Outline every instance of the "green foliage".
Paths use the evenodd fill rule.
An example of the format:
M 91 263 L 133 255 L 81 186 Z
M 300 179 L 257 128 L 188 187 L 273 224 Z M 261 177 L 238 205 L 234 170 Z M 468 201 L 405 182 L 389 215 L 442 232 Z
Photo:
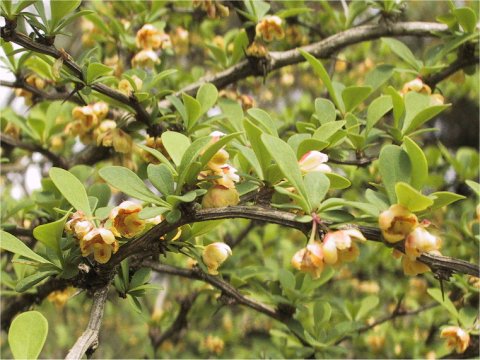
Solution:
M 48 332 L 48 321 L 39 311 L 28 311 L 19 315 L 13 320 L 8 333 L 8 340 L 10 348 L 15 359 L 38 359 L 46 340 Z

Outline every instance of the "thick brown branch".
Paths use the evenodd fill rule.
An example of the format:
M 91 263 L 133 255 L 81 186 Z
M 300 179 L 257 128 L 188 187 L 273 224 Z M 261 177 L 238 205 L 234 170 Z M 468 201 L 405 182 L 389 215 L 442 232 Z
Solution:
M 176 223 L 171 224 L 165 221 L 156 226 L 142 236 L 122 246 L 109 262 L 107 266 L 112 267 L 118 264 L 124 259 L 132 255 L 150 251 L 151 244 L 158 243 L 159 238 L 169 232 L 183 225 L 191 223 L 230 218 L 242 218 L 267 222 L 281 225 L 299 230 L 306 234 L 310 231 L 311 227 L 310 223 L 300 222 L 295 214 L 273 209 L 253 206 L 235 206 L 231 207 L 210 209 L 204 209 L 185 215 Z M 479 266 L 465 261 L 444 256 L 439 256 L 428 254 L 422 254 L 419 258 L 420 261 L 428 265 L 437 276 L 443 279 L 447 279 L 453 273 L 467 274 L 479 277 L 480 273 Z M 380 230 L 376 228 L 361 226 L 357 226 L 360 231 L 364 234 L 366 238 L 372 241 L 383 242 Z M 390 244 L 385 242 L 386 246 L 391 246 L 404 253 L 403 243 Z
M 63 58 L 63 64 L 77 77 L 84 82 L 82 68 L 64 51 L 59 50 L 53 46 L 48 46 L 34 41 L 27 36 L 14 30 L 7 23 L 7 26 L 1 28 L 1 36 L 5 41 L 12 42 L 29 50 L 47 55 L 56 59 Z M 120 92 L 110 88 L 103 84 L 98 83 L 89 85 L 92 89 L 112 99 L 131 107 L 135 111 L 137 120 L 142 122 L 148 126 L 150 123 L 150 117 L 147 112 L 133 96 L 129 97 Z
M 37 152 L 43 155 L 51 161 L 53 165 L 59 167 L 63 168 L 67 168 L 67 164 L 65 160 L 60 156 L 51 152 L 47 149 L 43 148 L 40 144 L 28 143 L 17 140 L 9 136 L 0 133 L 0 142 L 7 144 L 14 147 L 33 152 Z
M 295 49 L 281 52 L 270 52 L 267 61 L 267 71 L 272 71 L 290 65 L 296 64 L 305 61 L 305 60 L 298 50 L 301 49 L 310 53 L 317 58 L 327 58 L 336 52 L 351 45 L 370 40 L 378 39 L 382 37 L 395 36 L 433 36 L 433 33 L 445 33 L 449 31 L 446 25 L 436 23 L 420 22 L 400 22 L 395 24 L 383 25 L 367 25 L 355 27 L 331 36 L 318 42 Z M 195 94 L 199 87 L 205 83 L 212 83 L 218 88 L 222 88 L 239 80 L 255 75 L 259 75 L 264 76 L 264 69 L 258 69 L 252 66 L 248 60 L 243 60 L 237 64 L 217 74 L 206 76 L 194 83 L 187 86 L 173 95 L 178 96 L 182 93 Z M 160 107 L 170 107 L 170 101 L 164 100 L 160 102 Z
M 86 353 L 90 354 L 94 352 L 98 346 L 98 337 L 104 311 L 105 304 L 107 300 L 109 284 L 95 291 L 93 297 L 93 302 L 89 321 L 87 328 L 77 340 L 74 345 L 67 354 L 66 359 L 81 359 Z

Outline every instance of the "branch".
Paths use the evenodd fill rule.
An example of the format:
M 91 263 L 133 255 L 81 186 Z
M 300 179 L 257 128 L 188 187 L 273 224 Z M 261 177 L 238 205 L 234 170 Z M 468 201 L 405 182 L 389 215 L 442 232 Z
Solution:
M 469 56 L 459 56 L 455 61 L 445 68 L 438 72 L 432 74 L 428 76 L 423 79 L 424 83 L 428 85 L 432 90 L 436 87 L 438 83 L 442 81 L 452 75 L 459 70 L 471 66 L 478 65 L 480 60 L 479 57 L 473 54 Z
M 318 58 L 327 58 L 336 52 L 344 48 L 364 41 L 378 39 L 382 37 L 393 36 L 436 36 L 432 34 L 445 33 L 449 31 L 446 25 L 436 23 L 420 22 L 400 22 L 395 24 L 383 25 L 367 25 L 355 27 L 331 36 L 318 42 L 295 49 L 281 52 L 269 52 L 269 59 L 264 59 L 267 63 L 267 72 L 273 71 L 286 66 L 304 62 L 305 58 L 300 54 L 299 49 L 306 51 Z M 208 82 L 213 84 L 220 89 L 239 80 L 252 76 L 265 76 L 264 69 L 253 66 L 248 60 L 243 60 L 237 64 L 217 74 L 206 76 L 196 82 L 185 87 L 174 94 L 174 96 L 179 96 L 183 93 L 194 95 L 200 86 Z M 167 100 L 163 100 L 158 104 L 162 107 L 168 107 L 172 104 Z
M 1 28 L 1 38 L 8 42 L 12 42 L 23 47 L 23 48 L 50 56 L 56 59 L 63 59 L 63 64 L 77 77 L 83 82 L 84 81 L 82 69 L 63 49 L 59 50 L 53 46 L 48 46 L 34 41 L 24 34 L 17 32 L 11 23 L 10 24 L 7 19 L 7 25 Z M 133 95 L 129 97 L 120 92 L 110 88 L 103 84 L 98 83 L 94 84 L 88 85 L 91 89 L 107 96 L 112 99 L 120 102 L 130 107 L 135 111 L 137 120 L 142 122 L 147 125 L 150 125 L 150 116 Z
M 378 319 L 372 323 L 359 328 L 354 332 L 357 334 L 365 332 L 375 327 L 376 326 L 391 320 L 401 317 L 416 315 L 420 313 L 440 305 L 438 302 L 433 302 L 418 308 L 414 310 L 404 310 L 397 308 L 389 315 L 384 316 Z M 337 345 L 349 338 L 353 335 L 345 335 L 345 336 L 336 341 L 334 345 Z
M 0 142 L 7 144 L 14 147 L 33 152 L 37 152 L 43 155 L 51 161 L 54 166 L 60 167 L 65 169 L 67 168 L 67 164 L 64 158 L 52 152 L 38 144 L 22 142 L 11 137 L 0 133 Z
M 209 209 L 202 209 L 188 214 L 184 214 L 178 222 L 172 224 L 165 221 L 157 225 L 140 237 L 129 242 L 121 247 L 119 250 L 105 266 L 112 268 L 117 265 L 124 259 L 132 255 L 144 252 L 150 252 L 152 245 L 157 244 L 160 237 L 171 231 L 183 225 L 198 222 L 213 220 L 235 218 L 242 218 L 267 222 L 272 223 L 299 230 L 306 234 L 312 229 L 310 223 L 300 222 L 297 215 L 288 212 L 267 208 L 255 206 L 234 206 L 230 207 Z M 448 279 L 453 273 L 468 274 L 473 276 L 480 277 L 480 270 L 478 265 L 470 263 L 466 261 L 445 256 L 438 256 L 424 253 L 417 259 L 430 267 L 437 277 L 441 279 Z M 403 242 L 392 244 L 383 241 L 380 230 L 376 228 L 363 226 L 356 226 L 364 235 L 368 240 L 379 242 L 383 242 L 387 246 L 392 247 L 404 253 L 405 252 Z M 327 227 L 331 223 L 323 222 Z
M 64 290 L 70 283 L 64 279 L 51 278 L 47 281 L 36 288 L 36 293 L 25 293 L 19 296 L 17 296 L 7 301 L 3 296 L 3 309 L 1 315 L 1 329 L 7 331 L 11 322 L 17 313 L 27 310 L 33 304 L 40 304 L 52 291 Z
M 104 309 L 108 294 L 108 290 L 110 283 L 94 291 L 93 302 L 89 322 L 87 328 L 75 343 L 68 353 L 65 359 L 81 359 L 86 353 L 91 354 L 95 351 L 98 346 L 98 336 L 101 325 Z
M 188 325 L 187 320 L 188 313 L 193 305 L 195 301 L 198 296 L 198 292 L 194 292 L 179 301 L 180 307 L 176 318 L 169 328 L 164 332 L 158 335 L 156 332 L 157 329 L 150 329 L 149 334 L 154 349 L 157 349 L 162 343 L 176 335 Z
M 70 96 L 70 94 L 65 92 L 65 93 L 58 92 L 50 93 L 46 92 L 28 84 L 22 79 L 18 79 L 13 82 L 8 81 L 0 80 L 0 86 L 12 88 L 20 88 L 30 92 L 35 95 L 35 100 L 44 100 L 53 101 L 58 100 L 71 101 L 82 106 L 87 104 L 80 98 L 76 96 Z

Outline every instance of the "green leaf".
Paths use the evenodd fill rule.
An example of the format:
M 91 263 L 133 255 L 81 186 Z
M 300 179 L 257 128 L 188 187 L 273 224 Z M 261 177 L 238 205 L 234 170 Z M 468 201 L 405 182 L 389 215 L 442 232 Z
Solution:
M 153 156 L 160 162 L 168 167 L 172 173 L 176 175 L 177 173 L 175 169 L 167 158 L 159 151 L 155 149 L 149 147 L 142 144 L 135 144 L 143 150 L 149 153 Z
M 87 84 L 91 84 L 94 80 L 100 77 L 108 75 L 112 73 L 113 69 L 101 63 L 99 63 L 93 62 L 95 63 L 90 63 L 87 68 L 87 72 L 86 77 Z M 69 2 L 67 1 L 54 1 L 55 3 L 60 2 Z
M 61 239 L 66 221 L 69 216 L 69 212 L 66 215 L 57 221 L 41 225 L 34 228 L 33 233 L 34 237 L 39 241 L 49 248 L 54 250 L 58 253 L 60 253 L 60 239 Z
M 39 311 L 27 311 L 15 317 L 11 324 L 8 334 L 8 341 L 12 354 L 15 359 L 37 359 L 43 347 L 47 337 L 48 331 L 48 321 Z
M 409 134 L 416 130 L 426 122 L 450 106 L 451 105 L 433 105 L 435 106 L 430 106 L 422 110 L 415 114 L 414 118 L 407 118 L 407 115 L 403 125 L 402 132 L 405 136 Z M 408 110 L 408 104 L 406 104 Z
M 444 299 L 443 300 L 442 292 L 440 289 L 434 288 L 428 288 L 427 291 L 429 295 L 447 310 L 455 319 L 459 319 L 459 314 L 455 306 L 452 302 L 446 295 Z
M 405 106 L 404 99 L 401 94 L 397 91 L 391 86 L 390 86 L 386 89 L 385 93 L 391 96 L 392 100 L 393 110 L 394 120 L 393 127 L 395 128 L 399 128 L 401 118 L 405 112 Z
M 411 165 L 411 185 L 415 188 L 420 190 L 427 180 L 428 178 L 428 164 L 425 155 L 420 147 L 412 140 L 406 136 L 404 138 L 404 146 L 407 153 L 410 159 Z
M 157 196 L 149 190 L 142 180 L 132 171 L 124 167 L 118 166 L 109 166 L 99 170 L 99 174 L 106 182 L 124 193 L 137 199 L 152 203 L 163 205 L 165 203 L 159 200 Z
M 196 122 L 200 117 L 202 114 L 202 107 L 200 103 L 194 98 L 187 94 L 183 93 L 182 95 L 182 99 L 186 110 L 187 121 L 186 126 L 188 130 L 192 129 Z
M 345 111 L 344 105 L 339 100 L 328 73 L 322 63 L 312 55 L 300 49 L 298 50 L 301 54 L 309 63 L 312 67 L 316 75 L 318 75 L 327 89 L 331 98 L 335 104 L 337 108 L 341 110 L 343 114 Z
M 153 164 L 148 164 L 147 171 L 148 177 L 150 181 L 164 196 L 169 195 L 174 193 L 174 179 L 172 174 L 168 168 L 165 164 L 161 164 L 157 165 Z
M 274 121 L 273 121 L 268 113 L 261 109 L 257 108 L 252 108 L 247 111 L 247 114 L 253 118 L 255 120 L 256 120 L 260 128 L 262 128 L 263 132 L 272 135 L 276 136 L 278 135 Z
M 345 111 L 350 112 L 354 110 L 357 106 L 371 94 L 372 90 L 371 86 L 349 86 L 343 90 L 342 95 L 343 100 L 345 105 Z
M 396 195 L 398 200 L 398 204 L 405 206 L 409 211 L 415 212 L 422 211 L 434 204 L 433 200 L 426 196 L 422 194 L 418 191 L 408 184 L 403 182 L 398 182 L 395 186 Z
M 335 106 L 330 100 L 321 98 L 317 98 L 315 101 L 315 115 L 318 120 L 319 120 L 320 124 L 324 124 L 328 122 L 332 122 L 335 121 L 336 117 L 336 111 Z
M 394 145 L 386 145 L 381 151 L 379 157 L 379 170 L 382 177 L 382 181 L 384 185 L 391 204 L 395 204 L 397 199 L 395 189 L 395 184 L 398 182 L 403 181 L 408 183 L 410 179 L 411 169 L 410 161 L 407 153 L 398 146 Z
M 338 120 L 340 121 L 335 121 L 326 123 L 322 125 L 314 132 L 313 137 L 315 139 L 323 141 L 327 141 L 341 129 L 346 124 L 346 120 Z
M 266 134 L 262 134 L 261 138 L 271 156 L 275 160 L 283 174 L 297 191 L 299 195 L 304 199 L 303 204 L 301 204 L 302 208 L 309 213 L 311 213 L 311 208 L 303 181 L 301 172 L 295 155 L 291 147 L 279 138 Z
M 367 86 L 371 86 L 374 91 L 384 84 L 388 80 L 390 79 L 393 74 L 395 69 L 395 65 L 382 64 L 377 66 L 373 69 L 366 75 L 364 84 Z
M 458 8 L 453 10 L 453 14 L 455 15 L 458 20 L 459 23 L 462 27 L 465 32 L 472 33 L 476 30 L 475 29 L 477 21 L 477 15 L 471 8 L 467 7 L 462 7 L 464 8 Z
M 331 306 L 327 301 L 323 300 L 320 300 L 315 302 L 313 309 L 313 318 L 315 326 L 317 326 L 328 323 L 330 319 L 332 314 L 332 310 Z
M 261 139 L 262 130 L 249 119 L 245 119 L 243 123 L 244 128 L 248 139 L 259 163 L 261 167 L 263 174 L 259 174 L 261 177 L 261 179 L 265 179 L 266 173 L 271 161 L 271 157 L 265 146 L 265 145 Z
M 170 210 L 172 210 L 170 208 L 162 207 L 149 207 L 142 209 L 139 213 L 139 218 L 142 219 L 148 219 L 153 218 L 159 215 L 161 215 Z
M 107 184 L 103 183 L 96 183 L 89 187 L 88 191 L 88 195 L 94 197 L 98 199 L 97 208 L 104 207 L 108 206 L 108 202 L 109 202 L 111 196 L 111 192 L 110 188 Z
M 206 113 L 216 102 L 218 97 L 218 90 L 213 84 L 207 83 L 201 86 L 198 91 L 196 96 L 196 100 L 200 103 L 201 107 L 201 111 L 202 113 Z
M 71 0 L 67 1 L 52 1 L 50 5 L 51 13 L 51 17 L 53 22 L 56 23 L 61 19 L 67 15 L 75 10 L 81 4 L 81 0 Z
M 434 210 L 448 205 L 452 203 L 466 198 L 467 197 L 454 193 L 445 191 L 441 191 L 439 192 L 435 192 L 430 194 L 429 197 L 433 200 L 433 204 L 430 208 L 430 210 Z
M 330 188 L 335 189 L 344 189 L 350 187 L 351 183 L 348 179 L 342 176 L 332 172 L 333 173 L 325 173 L 325 174 L 329 180 L 330 184 Z
M 479 195 L 480 197 L 480 184 L 477 182 L 470 180 L 465 180 L 466 184 L 473 190 L 474 190 L 478 197 Z
M 318 209 L 322 201 L 327 193 L 330 186 L 330 182 L 328 178 L 324 173 L 318 172 L 312 172 L 305 174 L 304 179 L 305 188 L 309 200 L 311 205 L 311 210 L 315 211 Z
M 180 194 L 183 186 L 185 182 L 188 177 L 194 177 L 202 170 L 200 166 L 194 166 L 196 159 L 206 146 L 211 140 L 211 136 L 207 136 L 198 139 L 193 142 L 185 152 L 182 158 L 178 171 L 179 174 L 177 182 L 176 194 Z M 197 174 L 191 174 L 189 173 L 191 169 Z
M 37 272 L 18 281 L 15 287 L 15 291 L 20 292 L 20 293 L 25 291 L 29 289 L 46 278 L 50 276 L 58 274 L 58 271 L 54 270 L 48 270 L 46 271 L 41 271 Z
M 167 202 L 173 205 L 174 207 L 177 203 L 182 202 L 186 202 L 186 203 L 194 201 L 197 196 L 198 195 L 196 191 L 190 191 L 183 195 L 168 195 L 167 198 Z
M 1 237 L 0 238 L 0 248 L 13 253 L 18 254 L 24 257 L 40 263 L 48 264 L 52 263 L 50 261 L 44 258 L 36 253 L 32 250 L 20 240 L 11 234 L 1 230 L 0 233 Z
M 379 302 L 379 298 L 375 295 L 371 295 L 364 298 L 361 302 L 360 307 L 355 317 L 355 321 L 358 321 L 366 317 L 370 311 L 371 311 L 377 306 Z
M 190 139 L 186 136 L 178 132 L 166 131 L 161 136 L 162 143 L 165 148 L 175 164 L 175 165 L 179 165 L 186 150 L 191 144 Z
M 369 106 L 367 111 L 367 115 L 366 134 L 370 131 L 381 118 L 392 109 L 393 105 L 391 96 L 385 95 L 377 98 L 371 102 Z
M 285 269 L 280 269 L 278 273 L 278 279 L 281 285 L 282 289 L 295 289 L 295 285 L 296 281 L 295 276 L 289 271 Z
M 401 58 L 414 69 L 419 72 L 423 64 L 421 61 L 417 60 L 409 48 L 402 42 L 398 40 L 391 38 L 382 38 L 382 42 L 386 44 L 390 49 L 393 52 Z
M 300 158 L 309 151 L 316 150 L 316 151 L 320 151 L 327 147 L 329 144 L 328 142 L 319 140 L 317 139 L 305 139 L 298 145 L 297 152 L 297 157 Z
M 191 238 L 197 237 L 203 235 L 211 233 L 212 230 L 222 224 L 225 221 L 222 219 L 220 220 L 214 220 L 194 223 L 191 228 L 190 237 Z
M 146 283 L 149 281 L 151 274 L 151 269 L 149 268 L 141 268 L 136 271 L 132 277 L 131 282 L 130 280 L 129 290 L 133 289 Z
M 87 217 L 92 215 L 87 193 L 84 186 L 77 177 L 68 171 L 60 168 L 52 167 L 49 172 L 50 177 L 53 182 L 57 188 L 64 197 L 76 210 L 83 211 Z

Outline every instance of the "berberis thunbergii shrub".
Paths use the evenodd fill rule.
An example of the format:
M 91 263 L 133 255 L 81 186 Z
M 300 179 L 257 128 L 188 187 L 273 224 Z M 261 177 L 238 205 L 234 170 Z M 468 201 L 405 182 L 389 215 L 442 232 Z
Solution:
M 480 193 L 478 141 L 479 103 L 479 1 L 265 1 L 261 0 L 125 1 L 5 1 L 0 2 L 1 26 L 1 222 L 2 358 L 197 358 L 406 358 L 479 357 L 478 326 Z

